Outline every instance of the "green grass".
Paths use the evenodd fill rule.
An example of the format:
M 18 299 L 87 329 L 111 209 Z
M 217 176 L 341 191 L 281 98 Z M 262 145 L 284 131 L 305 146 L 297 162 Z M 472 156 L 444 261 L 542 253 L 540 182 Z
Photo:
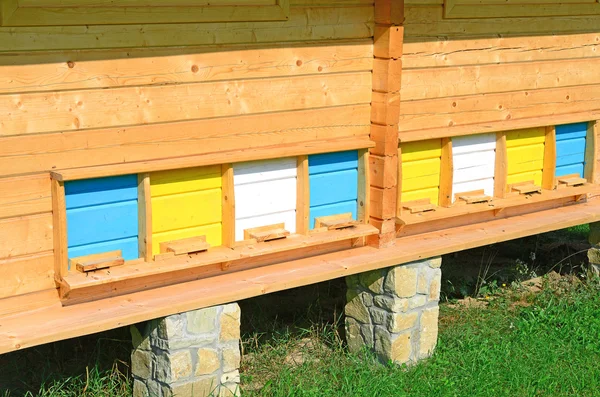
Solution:
M 385 366 L 377 365 L 369 355 L 353 356 L 346 353 L 335 327 L 324 327 L 307 331 L 305 336 L 314 342 L 307 347 L 283 334 L 264 345 L 250 356 L 242 373 L 246 388 L 244 396 L 480 396 L 600 396 L 600 289 L 597 283 L 572 283 L 567 279 L 561 279 L 536 296 L 506 293 L 495 299 L 486 308 L 443 307 L 440 337 L 435 355 L 430 359 L 410 367 Z M 290 350 L 296 358 L 304 350 L 307 360 L 296 365 L 290 359 Z

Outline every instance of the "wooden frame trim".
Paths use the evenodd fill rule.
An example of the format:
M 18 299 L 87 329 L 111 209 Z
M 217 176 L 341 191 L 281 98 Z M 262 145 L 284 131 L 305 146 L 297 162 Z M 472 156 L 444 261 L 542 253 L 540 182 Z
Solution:
M 507 196 L 507 184 L 508 174 L 507 153 L 506 132 L 498 132 L 496 135 L 496 144 L 494 182 L 494 197 L 503 198 Z
M 224 164 L 221 166 L 222 174 L 222 220 L 221 218 L 222 226 L 222 246 L 229 247 L 233 246 L 235 242 L 235 204 L 234 181 L 234 170 L 232 164 Z
M 453 159 L 452 142 L 451 138 L 442 138 L 440 173 L 439 192 L 438 203 L 440 207 L 451 207 L 453 200 L 452 194 L 453 182 Z
M 51 181 L 52 203 L 53 233 L 54 264 L 55 274 L 55 278 L 57 285 L 61 286 L 64 277 L 68 275 L 69 269 L 68 254 L 67 231 L 66 208 L 66 202 L 64 182 L 52 179 Z
M 142 174 L 138 174 L 138 241 L 139 249 L 138 256 L 149 262 L 152 258 L 152 211 L 150 179 L 149 173 L 144 173 Z
M 369 224 L 370 198 L 370 186 L 369 163 L 369 151 L 364 149 L 359 151 L 358 156 L 358 167 L 357 171 L 358 175 L 357 209 L 357 220 L 365 224 Z
M 555 175 L 556 171 L 556 130 L 555 126 L 547 126 L 545 129 L 544 152 L 543 166 L 542 171 L 542 189 L 551 190 L 555 189 L 556 185 Z
M 195 6 L 193 1 L 171 0 L 173 1 L 153 0 L 140 1 L 140 5 L 125 5 L 99 6 L 92 0 L 80 0 L 78 5 L 66 5 L 60 0 L 0 0 L 0 26 L 54 26 L 87 25 L 146 24 L 190 23 L 212 22 L 259 21 L 284 21 L 289 19 L 290 12 L 289 0 L 275 0 L 271 2 L 246 0 L 239 0 L 238 4 L 227 2 L 217 5 L 207 3 L 199 0 Z
M 309 168 L 308 159 L 308 155 L 302 155 L 297 157 L 297 175 L 296 218 L 296 232 L 299 234 L 308 234 L 309 230 L 310 197 Z
M 52 178 L 61 181 L 76 180 L 121 175 L 134 174 L 194 167 L 259 160 L 265 160 L 278 158 L 293 157 L 301 155 L 316 154 L 343 151 L 356 150 L 374 147 L 375 143 L 367 136 L 361 137 L 345 138 L 303 142 L 297 143 L 221 152 L 175 158 L 169 158 L 154 160 L 69 169 L 50 172 Z
M 64 279 L 60 294 L 64 304 L 73 304 L 173 284 L 221 274 L 224 270 L 229 270 L 237 264 L 253 267 L 261 265 L 261 258 L 281 253 L 285 259 L 310 256 L 321 247 L 326 250 L 327 244 L 349 241 L 377 234 L 378 230 L 372 225 L 358 225 L 352 228 L 337 230 L 312 232 L 307 235 L 292 234 L 286 238 L 242 246 L 235 249 L 224 247 L 215 247 L 196 255 L 171 256 L 149 266 L 149 262 L 127 264 L 113 268 L 108 271 L 100 270 L 95 272 L 93 277 L 88 277 L 84 274 L 72 273 Z M 351 248 L 350 244 L 345 248 Z
M 472 2 L 461 0 L 444 0 L 444 18 L 454 19 L 469 18 L 504 18 L 527 17 L 568 16 L 593 15 L 600 15 L 600 5 L 597 0 L 562 0 L 553 4 L 550 0 L 544 4 L 540 4 L 539 2 L 523 0 L 507 4 L 503 1 L 486 0 L 483 4 L 477 4 Z
M 597 163 L 600 159 L 599 153 L 600 149 L 599 145 L 600 133 L 600 123 L 597 121 L 590 121 L 587 126 L 585 155 L 584 176 L 588 182 L 596 184 L 600 183 L 599 172 Z
M 403 143 L 408 142 L 443 138 L 449 137 L 515 130 L 521 129 L 545 127 L 551 125 L 558 125 L 585 122 L 600 118 L 600 111 L 590 111 L 543 117 L 529 118 L 487 122 L 476 124 L 463 125 L 404 131 L 399 132 L 399 138 Z

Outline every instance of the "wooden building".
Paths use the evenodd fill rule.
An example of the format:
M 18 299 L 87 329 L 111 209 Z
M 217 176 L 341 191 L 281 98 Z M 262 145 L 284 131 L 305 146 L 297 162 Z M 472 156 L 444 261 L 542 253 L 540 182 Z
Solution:
M 553 1 L 505 0 L 229 0 L 132 0 L 120 1 L 0 0 L 0 353 L 281 290 L 546 231 L 600 220 L 600 205 L 595 199 L 600 179 L 598 140 L 600 112 L 600 4 L 595 0 Z

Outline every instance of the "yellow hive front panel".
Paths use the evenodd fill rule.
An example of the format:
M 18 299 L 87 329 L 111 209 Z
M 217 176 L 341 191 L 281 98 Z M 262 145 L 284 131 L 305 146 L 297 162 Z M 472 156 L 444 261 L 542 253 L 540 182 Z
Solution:
M 510 184 L 532 181 L 537 185 L 542 185 L 542 173 L 544 157 L 545 128 L 532 128 L 507 132 L 506 136 L 507 156 L 507 183 Z
M 437 205 L 439 198 L 440 173 L 441 161 L 441 139 L 431 140 L 406 143 L 401 145 L 402 189 L 401 198 L 402 202 L 406 202 L 423 199 L 429 199 L 431 203 Z
M 150 184 L 152 211 L 152 249 L 153 255 L 159 253 L 159 244 L 162 242 L 204 235 L 211 246 L 221 245 L 222 232 L 221 171 L 221 166 L 211 166 L 150 173 Z

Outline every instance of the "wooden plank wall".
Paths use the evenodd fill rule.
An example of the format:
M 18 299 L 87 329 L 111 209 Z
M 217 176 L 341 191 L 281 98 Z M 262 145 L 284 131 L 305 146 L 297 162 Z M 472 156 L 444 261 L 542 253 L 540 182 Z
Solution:
M 570 122 L 596 120 L 600 114 L 600 75 L 598 71 L 600 67 L 600 15 L 522 18 L 443 19 L 443 0 L 407 0 L 405 7 L 405 39 L 403 55 L 402 88 L 402 102 L 399 127 L 400 137 L 437 136 L 431 132 L 440 131 L 448 136 L 452 135 L 453 128 L 461 128 L 461 134 L 483 132 L 496 125 L 502 125 L 495 130 L 508 130 L 521 128 L 518 123 L 527 120 L 533 121 L 530 126 L 556 125 Z
M 0 298 L 53 288 L 53 239 L 49 171 L 70 168 L 219 152 L 225 149 L 248 149 L 328 138 L 368 136 L 370 132 L 370 106 L 372 91 L 374 14 L 373 0 L 292 0 L 289 21 L 182 24 L 58 26 L 52 27 L 0 28 L 0 206 Z

